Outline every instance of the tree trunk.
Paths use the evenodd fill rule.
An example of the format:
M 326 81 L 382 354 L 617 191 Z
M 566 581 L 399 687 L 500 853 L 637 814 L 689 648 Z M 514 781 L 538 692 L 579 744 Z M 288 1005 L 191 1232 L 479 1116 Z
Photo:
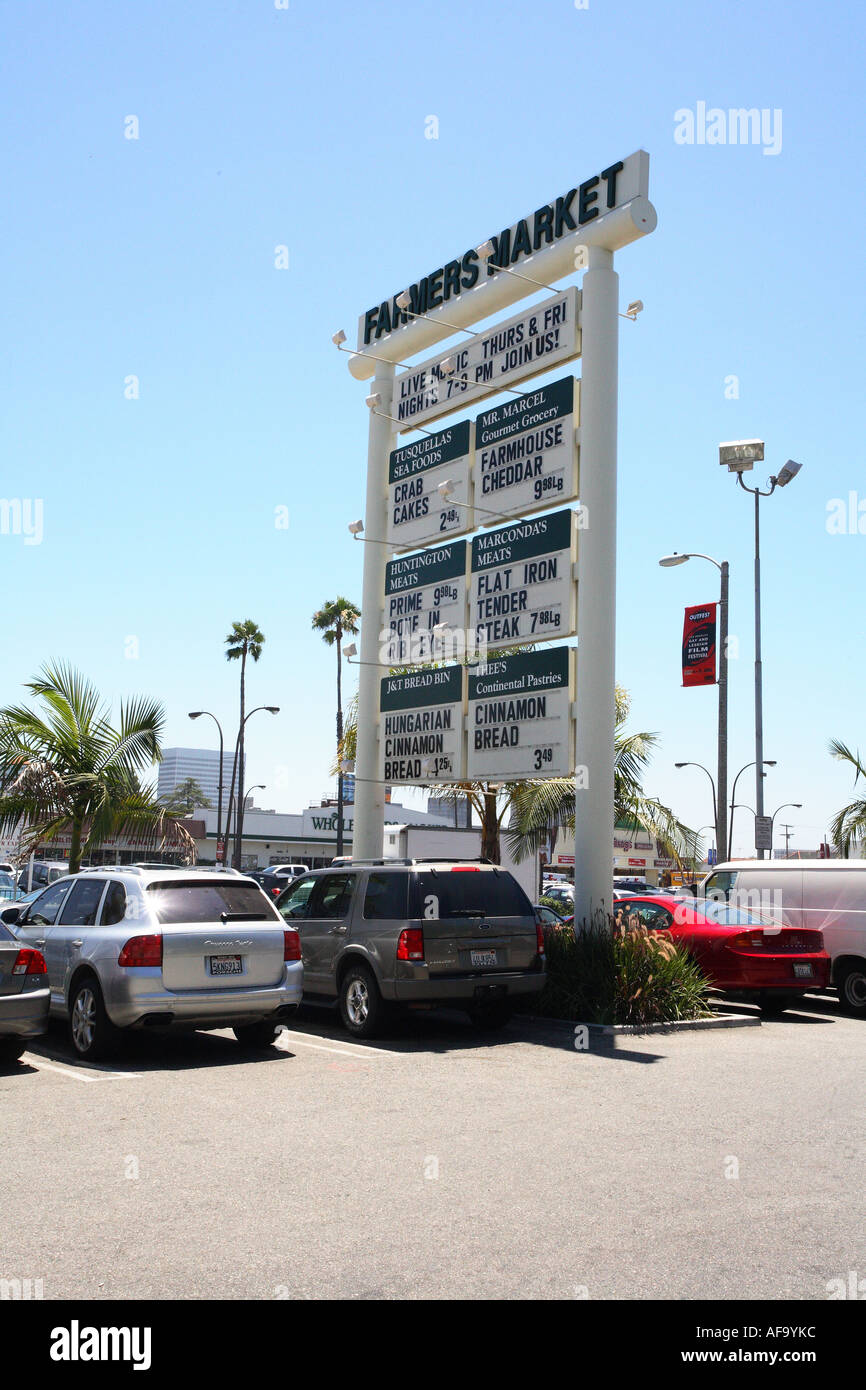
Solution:
M 337 668 L 337 706 L 336 723 L 338 767 L 337 839 L 336 844 L 336 853 L 338 857 L 343 855 L 344 849 L 343 824 L 343 776 L 340 764 L 341 748 L 343 733 L 342 698 L 341 693 L 341 641 L 342 633 L 341 624 L 338 618 L 336 626 Z
M 482 857 L 498 865 L 501 859 L 500 846 L 499 824 L 497 810 L 497 797 L 495 792 L 485 789 L 483 795 L 482 839 L 481 852 Z
M 77 812 L 73 814 L 69 855 L 69 874 L 76 874 L 81 868 L 81 844 L 84 816 Z
M 242 843 L 244 812 L 244 731 L 245 709 L 245 667 L 247 647 L 244 642 L 241 661 L 240 701 L 239 751 L 237 776 L 238 780 L 235 853 L 233 861 L 235 868 L 240 869 L 242 865 Z

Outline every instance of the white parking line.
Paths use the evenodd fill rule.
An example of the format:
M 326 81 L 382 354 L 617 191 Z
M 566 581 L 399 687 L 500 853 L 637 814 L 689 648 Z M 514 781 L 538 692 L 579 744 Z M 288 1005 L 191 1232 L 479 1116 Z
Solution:
M 88 1075 L 83 1075 L 78 1071 L 44 1061 L 41 1056 L 27 1052 L 23 1055 L 23 1060 L 40 1070 L 48 1070 L 81 1082 L 88 1084 L 96 1081 L 96 1077 Z
M 40 1070 L 49 1070 L 57 1073 L 86 1083 L 98 1080 L 140 1079 L 142 1074 L 98 1067 L 94 1064 L 80 1063 L 75 1068 L 46 1061 L 40 1054 L 28 1052 L 23 1055 L 29 1063 Z M 84 1076 L 83 1072 L 96 1073 Z
M 347 1047 L 343 1047 L 337 1044 L 325 1045 L 330 1041 L 324 1038 L 318 1042 L 309 1041 L 306 1034 L 296 1032 L 292 1030 L 284 1029 L 282 1035 L 292 1039 L 292 1045 L 300 1045 L 328 1052 L 332 1052 L 354 1057 L 362 1057 L 371 1053 L 379 1055 L 392 1057 L 402 1055 L 393 1053 L 387 1049 L 377 1048 L 371 1046 L 351 1045 Z

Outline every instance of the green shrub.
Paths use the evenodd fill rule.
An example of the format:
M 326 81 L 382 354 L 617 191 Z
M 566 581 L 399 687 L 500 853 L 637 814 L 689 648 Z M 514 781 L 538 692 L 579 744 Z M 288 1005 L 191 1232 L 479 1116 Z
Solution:
M 538 901 L 540 905 L 548 907 L 562 916 L 571 915 L 564 910 L 564 905 L 557 899 L 553 899 L 548 897 L 542 896 Z
M 637 929 L 614 934 L 609 923 L 597 922 L 578 935 L 554 929 L 546 932 L 547 980 L 545 988 L 532 1010 L 540 1015 L 596 1024 L 643 1024 L 696 1019 L 711 1016 L 707 1000 L 709 985 L 696 963 L 664 934 Z

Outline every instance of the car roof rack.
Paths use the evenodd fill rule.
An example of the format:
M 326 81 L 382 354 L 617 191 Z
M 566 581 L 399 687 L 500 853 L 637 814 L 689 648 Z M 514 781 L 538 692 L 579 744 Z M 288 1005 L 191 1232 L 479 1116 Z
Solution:
M 348 859 L 334 867 L 341 868 L 349 868 L 375 866 L 414 866 L 426 864 L 460 863 L 483 864 L 493 867 L 502 867 L 493 864 L 488 858 L 471 858 L 455 856 L 423 856 L 414 858 L 405 857 L 387 858 L 368 858 Z

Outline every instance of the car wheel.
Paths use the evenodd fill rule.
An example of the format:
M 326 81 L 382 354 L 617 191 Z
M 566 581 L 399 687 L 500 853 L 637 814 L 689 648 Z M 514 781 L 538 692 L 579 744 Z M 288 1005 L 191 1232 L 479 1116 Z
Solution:
M 26 1049 L 27 1044 L 25 1040 L 14 1037 L 0 1038 L 0 1063 L 7 1063 L 17 1061 L 23 1054 Z
M 109 1056 L 117 1046 L 119 1031 L 111 1022 L 106 1012 L 101 989 L 94 976 L 86 976 L 79 981 L 70 999 L 68 1030 L 70 1042 L 77 1056 L 83 1060 L 92 1061 Z
M 513 1005 L 506 1001 L 495 1001 L 490 1003 L 475 1005 L 469 1011 L 469 1017 L 472 1024 L 478 1031 L 489 1032 L 499 1031 L 507 1025 L 513 1014 Z
M 233 1028 L 236 1039 L 242 1047 L 254 1049 L 264 1049 L 274 1044 L 280 1031 L 279 1027 L 269 1021 L 261 1021 L 255 1024 Z
M 866 1015 L 866 968 L 862 965 L 851 965 L 842 968 L 837 981 L 837 986 L 841 1006 L 846 1013 L 861 1016 Z
M 796 1001 L 794 996 L 783 994 L 777 994 L 767 991 L 761 991 L 758 996 L 758 1004 L 762 1013 L 770 1017 L 779 1016 L 787 1010 Z
M 363 964 L 349 966 L 340 986 L 339 1003 L 342 1020 L 348 1032 L 357 1037 L 370 1038 L 378 1035 L 382 1028 L 386 1017 L 386 1007 L 371 970 Z

